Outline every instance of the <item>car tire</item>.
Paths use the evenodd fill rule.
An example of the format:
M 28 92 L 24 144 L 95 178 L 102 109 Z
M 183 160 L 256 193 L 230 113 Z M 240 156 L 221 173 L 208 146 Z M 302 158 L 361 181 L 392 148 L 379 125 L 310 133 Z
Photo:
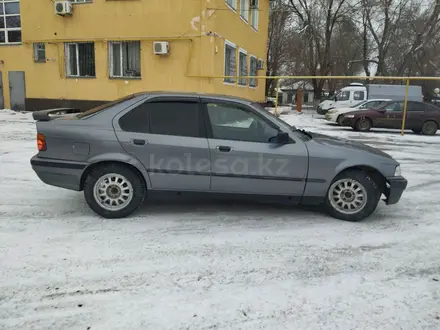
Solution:
M 381 190 L 371 176 L 361 170 L 347 170 L 335 177 L 330 186 L 326 194 L 325 205 L 327 212 L 335 218 L 346 221 L 360 221 L 371 215 L 375 210 L 382 194 Z
M 135 212 L 143 203 L 146 196 L 146 187 L 144 179 L 135 171 L 125 165 L 119 164 L 107 164 L 102 166 L 99 166 L 92 170 L 87 177 L 84 186 L 84 194 L 86 201 L 91 209 L 96 213 L 105 218 L 123 218 Z
M 423 134 L 424 135 L 435 135 L 438 129 L 438 126 L 436 122 L 432 121 L 425 121 L 427 122 L 423 123 L 421 131 Z
M 339 115 L 337 118 L 336 123 L 340 126 L 342 126 L 342 122 L 344 115 Z
M 362 132 L 366 132 L 370 130 L 372 126 L 372 123 L 370 119 L 368 118 L 362 118 L 358 119 L 355 125 L 356 126 L 356 130 Z

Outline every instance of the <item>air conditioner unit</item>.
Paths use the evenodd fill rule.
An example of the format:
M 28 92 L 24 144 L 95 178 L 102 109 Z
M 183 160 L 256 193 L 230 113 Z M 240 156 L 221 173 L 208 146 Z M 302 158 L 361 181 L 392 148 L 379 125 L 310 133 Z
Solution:
M 72 2 L 69 0 L 65 0 L 63 1 L 55 1 L 54 4 L 55 14 L 62 16 L 65 16 L 72 15 Z
M 154 54 L 159 55 L 165 55 L 169 53 L 169 44 L 168 42 L 156 41 L 157 42 L 153 42 L 153 46 Z
M 264 69 L 264 60 L 260 59 L 258 59 L 257 62 L 257 70 L 261 70 Z

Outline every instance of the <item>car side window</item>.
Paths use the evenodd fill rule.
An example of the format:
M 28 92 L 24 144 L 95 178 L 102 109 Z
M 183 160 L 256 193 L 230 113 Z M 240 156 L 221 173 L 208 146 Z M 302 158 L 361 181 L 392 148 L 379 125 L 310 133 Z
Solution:
M 371 102 L 366 102 L 359 108 L 362 109 L 367 109 L 376 107 L 378 105 L 377 101 L 369 101 Z
M 147 107 L 147 103 L 143 103 L 128 112 L 119 119 L 119 126 L 123 131 L 141 133 L 149 133 L 149 127 Z
M 337 101 L 346 101 L 350 99 L 350 92 L 348 91 L 345 91 L 338 93 L 336 97 Z
M 278 130 L 250 110 L 235 105 L 218 103 L 207 103 L 206 106 L 208 115 L 212 130 L 212 135 L 214 139 L 219 139 L 251 142 L 268 143 L 270 139 L 278 134 Z
M 365 95 L 364 91 L 354 91 L 354 96 L 353 98 L 355 101 L 364 100 L 364 95 Z
M 201 137 L 202 135 L 200 121 L 200 104 L 197 102 L 173 101 L 159 101 L 146 103 L 149 114 L 149 121 L 150 133 L 153 134 L 189 137 Z
M 387 111 L 391 111 L 396 112 L 403 111 L 403 102 L 395 102 L 397 103 L 392 103 L 386 106 L 385 108 Z

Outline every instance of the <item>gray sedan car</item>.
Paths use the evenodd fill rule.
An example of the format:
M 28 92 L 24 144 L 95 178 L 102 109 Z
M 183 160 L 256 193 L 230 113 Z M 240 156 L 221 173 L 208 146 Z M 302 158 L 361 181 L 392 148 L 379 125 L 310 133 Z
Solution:
M 47 184 L 77 191 L 84 191 L 85 199 L 93 211 L 106 218 L 118 218 L 130 215 L 140 207 L 147 195 L 157 192 L 221 195 L 231 197 L 250 196 L 264 200 L 270 197 L 293 204 L 305 204 L 322 205 L 333 216 L 342 220 L 357 221 L 364 219 L 374 212 L 382 195 L 386 204 L 396 204 L 407 186 L 407 180 L 401 176 L 399 163 L 386 153 L 368 146 L 301 130 L 289 125 L 249 100 L 208 94 L 152 92 L 131 95 L 84 112 L 73 109 L 53 109 L 34 112 L 33 116 L 36 121 L 38 153 L 31 160 L 32 167 L 41 180 Z

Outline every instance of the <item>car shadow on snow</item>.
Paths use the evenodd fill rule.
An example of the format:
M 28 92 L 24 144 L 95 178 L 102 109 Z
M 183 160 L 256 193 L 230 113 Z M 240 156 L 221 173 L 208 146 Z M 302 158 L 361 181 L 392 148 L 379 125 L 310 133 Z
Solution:
M 150 196 L 146 198 L 142 206 L 134 213 L 125 219 L 142 218 L 147 220 L 151 217 L 175 216 L 175 220 L 209 220 L 207 221 L 217 220 L 221 222 L 226 219 L 229 220 L 248 220 L 267 221 L 276 220 L 324 222 L 335 221 L 342 221 L 332 217 L 326 213 L 323 206 L 314 206 L 296 205 L 271 201 L 259 200 L 244 200 L 225 197 L 221 198 L 209 197 L 195 198 L 178 195 L 176 196 Z M 78 211 L 83 215 L 98 217 L 88 206 L 82 196 L 75 196 L 75 203 L 70 198 L 70 203 L 77 205 L 76 211 L 70 210 L 65 210 L 62 215 L 77 215 Z M 367 219 L 363 220 L 364 223 L 368 223 L 385 220 L 388 216 L 384 216 L 379 205 L 377 211 Z M 210 220 L 205 217 L 212 217 Z

